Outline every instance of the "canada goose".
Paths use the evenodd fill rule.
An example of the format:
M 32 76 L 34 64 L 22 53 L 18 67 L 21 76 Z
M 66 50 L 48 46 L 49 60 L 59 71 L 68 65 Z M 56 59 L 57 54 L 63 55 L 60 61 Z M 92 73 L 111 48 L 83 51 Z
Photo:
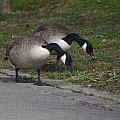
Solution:
M 38 77 L 38 83 L 41 84 L 40 75 L 40 69 L 47 61 L 48 56 L 49 56 L 51 51 L 53 50 L 56 51 L 57 55 L 59 56 L 61 60 L 67 67 L 71 67 L 72 60 L 71 59 L 70 55 L 69 55 L 63 51 L 60 47 L 60 46 L 55 43 L 46 44 L 46 43 L 41 37 L 41 43 L 39 40 L 40 38 L 38 39 L 34 37 L 30 36 L 26 36 L 28 37 L 20 37 L 12 43 L 12 44 L 6 51 L 6 57 L 3 59 L 6 60 L 8 59 L 11 64 L 15 67 L 16 75 L 16 82 L 18 82 L 18 73 L 19 69 L 26 69 L 24 70 L 33 69 L 37 69 Z
M 57 24 L 56 24 L 50 21 L 45 21 L 45 22 L 41 24 L 38 28 L 38 29 L 33 32 L 33 36 L 41 37 L 45 39 L 47 42 L 48 43 L 56 43 L 65 51 L 67 51 L 70 47 L 70 45 L 66 42 L 63 40 L 61 39 L 66 36 L 71 32 L 65 27 Z
M 39 26 L 37 30 L 33 32 L 33 35 L 36 36 L 45 38 L 46 42 L 49 43 L 56 43 L 65 51 L 67 51 L 70 47 L 73 41 L 75 41 L 79 44 L 81 48 L 87 52 L 91 57 L 92 59 L 95 58 L 93 52 L 93 48 L 92 43 L 91 43 L 88 41 L 83 39 L 78 35 L 74 33 L 70 33 L 70 31 L 65 27 L 48 21 L 44 23 Z

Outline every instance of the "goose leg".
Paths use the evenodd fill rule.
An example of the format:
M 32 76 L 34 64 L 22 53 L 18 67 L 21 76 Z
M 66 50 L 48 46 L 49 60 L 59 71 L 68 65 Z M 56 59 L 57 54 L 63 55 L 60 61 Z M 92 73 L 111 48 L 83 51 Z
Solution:
M 38 81 L 34 83 L 34 85 L 43 86 L 47 85 L 46 82 L 41 82 L 40 75 L 40 69 L 37 69 L 38 77 Z
M 38 77 L 38 85 L 42 85 L 40 77 L 40 69 L 37 69 Z
M 19 68 L 15 68 L 16 78 L 16 84 L 19 80 L 18 75 Z

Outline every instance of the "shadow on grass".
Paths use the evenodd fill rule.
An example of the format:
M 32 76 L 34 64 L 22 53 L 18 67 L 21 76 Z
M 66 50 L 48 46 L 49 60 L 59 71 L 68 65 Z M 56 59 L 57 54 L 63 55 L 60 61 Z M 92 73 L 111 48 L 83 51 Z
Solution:
M 44 72 L 62 72 L 67 69 L 67 67 L 62 65 L 59 65 L 59 63 L 53 64 L 55 63 L 49 63 L 51 64 L 46 64 L 40 69 Z

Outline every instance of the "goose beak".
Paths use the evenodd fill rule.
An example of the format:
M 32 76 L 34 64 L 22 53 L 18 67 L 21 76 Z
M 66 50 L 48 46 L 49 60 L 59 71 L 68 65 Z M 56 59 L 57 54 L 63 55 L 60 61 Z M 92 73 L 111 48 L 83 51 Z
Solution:
M 89 56 L 92 58 L 89 60 L 94 60 L 98 57 L 93 56 Z
M 73 68 L 73 64 L 71 63 L 70 65 L 66 65 L 69 70 L 71 70 Z
M 91 56 L 92 59 L 95 59 L 95 56 Z
M 68 69 L 71 69 L 73 67 L 71 66 L 67 66 Z
M 3 58 L 3 60 L 8 60 L 8 57 L 4 57 L 6 58 Z

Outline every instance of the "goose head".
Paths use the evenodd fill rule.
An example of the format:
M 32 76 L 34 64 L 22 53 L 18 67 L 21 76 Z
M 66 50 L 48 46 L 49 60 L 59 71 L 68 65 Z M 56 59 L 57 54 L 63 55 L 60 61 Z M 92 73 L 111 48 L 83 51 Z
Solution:
M 81 38 L 78 34 L 74 33 L 71 33 L 69 34 L 65 37 L 61 39 L 67 42 L 67 43 L 72 44 L 73 41 L 77 42 L 84 51 L 88 53 L 91 58 L 94 59 L 95 57 L 93 51 L 93 46 L 91 42 L 87 40 Z

